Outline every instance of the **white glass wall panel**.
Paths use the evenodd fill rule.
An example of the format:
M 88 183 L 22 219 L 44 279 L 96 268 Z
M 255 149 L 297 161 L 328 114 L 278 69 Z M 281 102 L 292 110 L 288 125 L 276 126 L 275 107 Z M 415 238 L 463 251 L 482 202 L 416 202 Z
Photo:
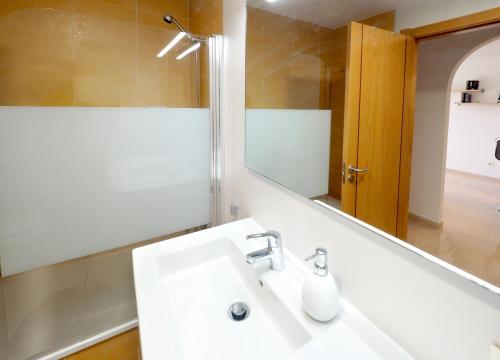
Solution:
M 328 188 L 331 114 L 331 110 L 296 110 L 252 109 L 246 111 L 246 165 L 251 169 L 308 198 L 319 196 L 328 193 Z
M 209 109 L 56 107 L 0 107 L 0 253 L 1 269 L 4 276 L 118 247 L 208 223 L 210 218 Z

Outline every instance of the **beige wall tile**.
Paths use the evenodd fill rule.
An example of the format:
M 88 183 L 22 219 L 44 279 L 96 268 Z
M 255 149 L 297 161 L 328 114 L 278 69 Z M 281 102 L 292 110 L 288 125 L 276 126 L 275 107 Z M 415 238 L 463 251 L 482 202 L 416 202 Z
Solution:
M 37 2 L 31 1 L 24 1 L 15 0 L 11 1 L 0 1 L 0 25 L 8 27 L 13 31 L 28 31 L 32 33 L 36 33 L 40 31 L 49 32 L 68 32 L 70 28 L 70 14 L 67 7 L 61 5 L 69 3 L 63 2 L 64 3 L 42 0 Z M 12 4 L 12 7 L 8 7 L 6 3 Z
M 210 103 L 210 97 L 209 68 L 209 60 L 208 47 L 206 46 L 199 49 L 200 78 L 200 84 L 199 82 L 200 90 L 200 107 L 208 108 Z M 196 63 L 194 57 L 192 57 L 191 60 L 192 72 L 194 76 L 196 73 Z M 193 76 L 193 82 L 195 79 Z M 196 101 L 196 93 L 195 96 Z
M 54 31 L 41 31 L 37 32 L 22 30 L 14 31 L 9 27 L 0 25 L 0 67 L 4 67 L 30 69 L 60 71 L 72 71 L 72 61 L 71 36 L 69 33 Z
M 208 76 L 204 76 L 206 77 L 201 77 L 200 86 L 200 102 L 199 107 L 204 108 L 209 108 L 210 104 L 210 95 L 209 80 Z
M 136 74 L 137 70 L 137 48 L 134 36 L 129 42 L 116 39 L 79 37 L 74 37 L 74 70 L 75 74 L 86 73 L 98 74 L 99 73 L 121 73 Z
M 85 15 L 74 13 L 72 16 L 72 20 L 71 33 L 79 38 L 90 38 L 113 39 L 120 41 L 130 41 L 130 39 L 135 39 L 136 35 L 136 25 L 135 21 L 130 21 L 104 17 Z
M 192 0 L 190 13 L 190 0 L 13 0 L 0 2 L 0 90 L 0 104 L 5 105 L 90 106 L 193 106 L 197 100 L 194 55 L 178 62 L 174 57 L 190 44 L 185 40 L 165 57 L 159 60 L 156 55 L 178 32 L 177 27 L 165 23 L 162 18 L 164 13 L 170 12 L 189 29 L 191 22 L 201 34 L 222 33 L 222 0 L 210 1 Z M 208 107 L 208 61 L 207 46 L 200 53 L 200 88 L 202 105 Z
M 75 73 L 75 106 L 137 106 L 137 77 L 136 73 L 99 73 Z
M 175 31 L 147 26 L 139 25 L 138 30 L 138 46 L 139 66 L 140 70 L 167 70 L 169 59 L 178 55 L 186 47 L 190 44 L 185 38 L 173 49 L 162 58 L 157 58 L 157 54 L 179 33 Z
M 0 17 L 4 17 L 8 14 L 13 13 L 17 11 L 31 9 L 56 9 L 60 10 L 69 8 L 69 4 L 68 0 L 10 0 L 8 1 L 0 1 Z
M 208 36 L 212 34 L 223 34 L 222 23 L 222 0 L 213 0 L 209 1 L 205 0 L 189 0 L 189 9 L 190 31 L 197 35 Z
M 315 55 L 305 54 L 298 54 L 291 59 L 289 63 L 290 73 L 291 79 L 295 89 L 297 87 L 301 88 L 315 86 L 319 89 L 321 86 L 321 72 L 323 63 L 320 57 Z
M 106 2 L 118 5 L 127 6 L 135 9 L 137 5 L 137 0 L 100 0 Z
M 263 11 L 258 9 L 248 8 L 247 19 L 247 35 L 246 76 L 248 96 L 247 101 L 251 107 L 261 104 L 273 105 L 283 109 L 286 105 L 292 108 L 329 108 L 330 80 L 328 66 L 321 56 L 321 39 L 328 31 L 333 35 L 333 31 L 312 24 Z
M 194 85 L 190 79 L 178 79 L 172 78 L 168 72 L 145 71 L 139 75 L 139 106 L 157 106 L 178 107 L 187 108 L 195 106 L 194 97 L 191 88 Z
M 262 99 L 263 108 L 270 109 L 291 109 L 293 105 L 293 94 L 291 88 L 288 86 L 274 87 L 264 84 L 262 92 Z
M 290 39 L 291 31 L 294 28 L 296 20 L 291 18 L 279 15 L 269 12 L 265 11 L 261 11 L 260 16 L 261 26 L 263 34 L 273 35 L 278 37 L 282 37 L 284 41 Z
M 253 61 L 249 59 L 246 63 L 245 80 L 248 87 L 262 87 L 262 83 L 263 79 L 262 74 L 262 63 L 261 58 L 258 58 Z
M 307 87 L 294 89 L 292 94 L 293 100 L 293 109 L 320 109 L 320 88 L 316 86 L 312 86 L 308 88 Z
M 253 34 L 257 34 L 262 37 L 262 17 L 264 12 L 261 10 L 253 7 L 247 6 L 247 36 L 249 36 Z
M 138 106 L 166 106 L 166 89 L 162 95 L 162 84 L 165 89 L 163 82 L 168 79 L 163 79 L 159 76 L 157 72 L 151 71 L 144 71 L 139 73 L 138 86 Z
M 271 33 L 271 34 L 264 33 L 262 37 L 262 58 L 265 64 L 270 62 L 274 62 L 279 64 L 283 62 L 287 62 L 294 54 L 293 49 L 293 41 L 289 38 L 284 38 L 280 35 Z
M 191 92 L 191 84 L 194 79 L 194 68 L 191 67 L 192 55 L 180 60 L 176 60 L 176 56 L 186 47 L 191 44 L 185 39 L 175 48 L 170 52 L 160 59 L 156 57 L 157 53 L 177 35 L 178 31 L 167 30 L 155 27 L 139 25 L 139 46 L 138 50 L 139 56 L 138 70 L 139 74 L 139 95 L 138 102 L 139 106 L 174 106 L 191 107 L 195 105 Z M 176 89 L 174 84 L 180 86 Z M 187 98 L 182 99 L 183 95 Z
M 167 24 L 163 19 L 163 15 L 167 12 L 162 12 L 146 10 L 139 9 L 137 15 L 137 21 L 139 25 L 151 26 L 159 29 L 163 29 L 179 32 L 178 28 L 173 24 Z M 189 17 L 174 16 L 181 24 L 187 28 L 189 27 Z
M 293 48 L 295 53 L 301 53 L 317 55 L 319 54 L 320 38 L 320 31 L 321 27 L 313 24 L 302 21 L 296 20 L 292 29 L 288 29 L 293 33 Z
M 214 34 L 223 34 L 222 23 L 222 0 L 214 0 L 210 1 L 204 0 L 189 0 L 189 21 L 190 31 L 196 35 L 207 36 Z M 208 47 L 205 46 L 200 49 L 199 53 L 200 61 L 200 107 L 209 107 L 209 80 L 208 57 Z M 196 104 L 196 100 L 195 87 L 192 87 L 191 95 L 192 93 L 194 103 Z M 192 66 L 194 72 L 196 67 Z
M 169 79 L 166 94 L 166 106 L 171 107 L 179 108 L 183 108 L 194 107 L 193 100 L 190 90 L 191 86 L 191 81 L 175 79 Z
M 70 8 L 73 13 L 82 15 L 91 16 L 112 20 L 128 22 L 132 24 L 136 22 L 136 9 L 133 7 L 118 5 L 115 1 L 92 0 L 70 0 Z
M 162 14 L 169 13 L 173 15 L 177 18 L 189 18 L 189 6 L 188 1 L 184 0 L 138 0 L 138 9 L 142 10 L 158 12 Z
M 263 89 L 261 84 L 260 84 L 256 86 L 252 86 L 252 85 L 247 83 L 246 88 L 246 108 L 249 109 L 260 109 L 264 108 L 263 101 Z
M 74 94 L 73 96 L 72 72 L 51 71 L 28 69 L 4 68 L 0 68 L 0 105 L 7 106 L 26 106 L 30 105 L 47 106 L 69 106 L 73 105 Z
M 191 68 L 190 60 L 195 58 L 190 56 L 184 58 L 178 61 L 175 54 L 169 54 L 165 57 L 167 57 L 168 69 L 169 78 L 179 80 L 191 80 L 193 79 L 191 71 L 195 71 Z

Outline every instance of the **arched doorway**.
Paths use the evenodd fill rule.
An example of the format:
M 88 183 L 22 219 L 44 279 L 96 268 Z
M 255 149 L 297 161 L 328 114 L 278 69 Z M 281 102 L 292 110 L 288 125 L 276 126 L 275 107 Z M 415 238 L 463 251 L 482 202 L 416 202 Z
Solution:
M 495 204 L 500 202 L 500 162 L 495 157 L 495 139 L 500 136 L 500 106 L 497 102 L 500 89 L 500 73 L 492 64 L 500 64 L 500 28 L 494 27 L 425 41 L 421 44 L 416 103 L 414 158 L 412 177 L 408 242 L 454 265 L 496 284 L 500 283 L 500 212 L 495 211 Z M 466 80 L 479 80 L 479 88 L 475 91 L 466 91 Z M 472 95 L 472 103 L 462 104 L 463 93 Z

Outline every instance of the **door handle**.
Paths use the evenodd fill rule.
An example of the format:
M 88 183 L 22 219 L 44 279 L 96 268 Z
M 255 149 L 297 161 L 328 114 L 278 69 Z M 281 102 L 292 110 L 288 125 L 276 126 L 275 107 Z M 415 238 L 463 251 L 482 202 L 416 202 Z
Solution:
M 352 183 L 355 181 L 356 175 L 358 173 L 364 173 L 368 172 L 368 169 L 358 169 L 351 165 L 350 164 L 348 168 L 349 172 L 349 175 L 347 175 L 347 180 Z M 345 166 L 345 162 L 343 162 L 342 165 L 342 181 L 344 185 L 345 183 L 346 175 Z
M 366 173 L 368 172 L 368 168 L 361 169 L 353 167 L 351 164 L 348 168 L 350 173 L 352 174 L 357 173 Z

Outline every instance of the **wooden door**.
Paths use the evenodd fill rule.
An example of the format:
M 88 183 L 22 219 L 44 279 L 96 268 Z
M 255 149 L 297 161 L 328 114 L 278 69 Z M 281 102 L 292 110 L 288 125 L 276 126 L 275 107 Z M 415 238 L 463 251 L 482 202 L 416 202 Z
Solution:
M 343 183 L 342 202 L 343 210 L 372 225 L 393 235 L 397 235 L 398 214 L 400 187 L 400 177 L 403 143 L 407 144 L 406 129 L 404 125 L 405 93 L 405 80 L 408 73 L 406 57 L 408 37 L 357 23 L 351 23 L 349 34 L 349 49 L 346 86 L 346 107 L 344 130 L 344 151 L 345 179 Z

